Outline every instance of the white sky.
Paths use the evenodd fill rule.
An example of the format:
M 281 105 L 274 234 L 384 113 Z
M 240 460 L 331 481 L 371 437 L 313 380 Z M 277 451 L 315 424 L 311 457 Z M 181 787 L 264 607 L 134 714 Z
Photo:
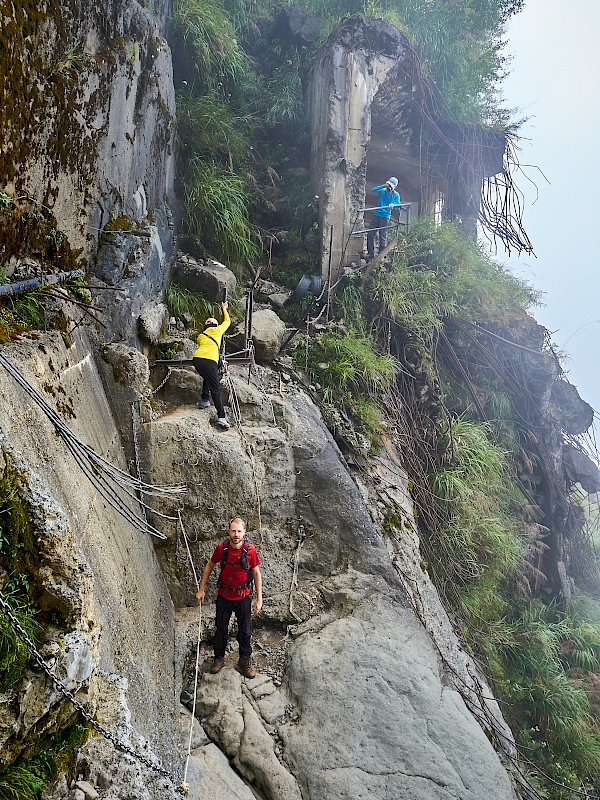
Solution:
M 511 20 L 507 33 L 508 43 L 503 53 L 513 57 L 503 93 L 507 106 L 519 109 L 516 118 L 528 116 L 530 120 L 521 128 L 520 135 L 529 141 L 521 141 L 520 162 L 538 167 L 545 177 L 532 167 L 525 168 L 526 175 L 537 185 L 539 196 L 535 203 L 536 191 L 522 174 L 515 176 L 516 185 L 525 193 L 524 225 L 538 258 L 517 257 L 499 253 L 497 258 L 543 293 L 544 306 L 533 309 L 535 318 L 551 331 L 556 347 L 570 357 L 562 365 L 584 400 L 600 411 L 600 371 L 597 354 L 600 337 L 600 206 L 596 196 L 600 188 L 600 46 L 598 42 L 600 27 L 600 0 L 526 0 L 524 11 Z

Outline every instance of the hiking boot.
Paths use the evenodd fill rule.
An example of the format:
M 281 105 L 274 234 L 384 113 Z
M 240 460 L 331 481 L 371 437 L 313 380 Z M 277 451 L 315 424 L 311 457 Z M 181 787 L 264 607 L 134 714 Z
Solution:
M 199 405 L 199 408 L 204 409 L 209 407 L 210 405 L 210 400 L 206 400 L 202 399 L 201 400 L 198 405 Z
M 250 679 L 255 677 L 257 673 L 252 663 L 251 657 L 241 657 L 240 655 L 238 662 L 235 667 L 236 670 L 245 677 Z
M 224 657 L 215 657 L 211 666 L 208 672 L 212 674 L 217 674 L 223 668 L 224 664 Z
M 217 425 L 225 429 L 229 429 L 230 425 L 226 418 L 222 417 L 217 419 Z

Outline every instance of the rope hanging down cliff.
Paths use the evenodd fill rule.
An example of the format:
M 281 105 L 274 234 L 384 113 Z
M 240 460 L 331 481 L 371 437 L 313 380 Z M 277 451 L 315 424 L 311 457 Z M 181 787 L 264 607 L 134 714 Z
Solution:
M 37 389 L 30 385 L 22 374 L 4 355 L 0 354 L 0 363 L 46 415 L 83 472 L 106 502 L 134 527 L 143 533 L 147 533 L 161 539 L 167 538 L 132 508 L 124 495 L 143 509 L 169 520 L 177 518 L 167 516 L 145 504 L 142 496 L 164 497 L 185 492 L 186 486 L 157 486 L 145 483 L 119 468 L 98 454 L 78 438 L 68 427 L 57 413 Z

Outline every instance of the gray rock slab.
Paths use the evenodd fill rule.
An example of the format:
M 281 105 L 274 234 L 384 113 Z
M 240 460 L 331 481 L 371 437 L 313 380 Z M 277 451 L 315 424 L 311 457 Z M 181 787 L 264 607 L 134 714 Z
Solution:
M 243 711 L 244 727 L 240 743 L 239 751 L 234 761 L 241 771 L 247 771 L 269 798 L 285 798 L 285 800 L 303 800 L 295 778 L 283 765 L 275 755 L 273 740 L 267 732 L 256 712 L 249 701 L 244 697 L 243 704 Z
M 190 788 L 188 796 L 189 800 L 236 800 L 255 800 L 256 796 L 231 767 L 227 758 L 215 744 L 209 744 L 195 750 L 191 754 L 188 769 L 187 781 Z
M 281 292 L 275 293 L 269 296 L 269 300 L 274 306 L 278 308 L 282 308 L 287 302 L 291 296 L 291 292 Z
M 298 780 L 312 800 L 353 800 L 360 797 L 375 797 L 379 800 L 478 800 L 488 797 L 498 800 L 515 800 L 508 776 L 480 727 L 468 712 L 459 694 L 443 682 L 432 643 L 411 611 L 392 607 L 386 598 L 377 598 L 358 607 L 353 615 L 327 625 L 314 637 L 302 637 L 291 647 L 288 687 L 301 715 L 297 725 L 281 725 L 279 730 L 286 744 L 285 753 Z
M 266 722 L 273 725 L 281 721 L 284 717 L 286 712 L 287 700 L 284 694 L 276 690 L 274 686 L 274 691 L 258 699 L 257 704 L 261 715 Z
M 97 800 L 99 795 L 95 788 L 87 781 L 81 780 L 76 782 L 76 788 L 81 791 L 88 800 Z
M 249 685 L 252 696 L 257 700 L 271 694 L 277 690 L 271 678 L 267 675 L 257 675 Z M 259 679 L 262 679 L 259 683 Z
M 165 304 L 161 303 L 154 303 L 144 307 L 138 321 L 140 338 L 141 337 L 153 344 L 157 344 L 163 330 L 167 326 L 169 312 Z
M 179 717 L 180 735 L 182 746 L 186 752 L 189 744 L 191 751 L 210 743 L 208 737 L 197 719 L 192 717 L 191 713 L 185 706 L 181 705 Z M 191 743 L 190 740 L 190 728 L 191 730 Z

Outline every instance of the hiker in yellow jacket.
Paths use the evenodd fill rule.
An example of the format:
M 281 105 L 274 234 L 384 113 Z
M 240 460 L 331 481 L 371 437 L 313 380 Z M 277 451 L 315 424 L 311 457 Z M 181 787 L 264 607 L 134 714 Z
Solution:
M 203 387 L 201 399 L 199 404 L 200 408 L 206 408 L 210 406 L 209 392 L 217 411 L 217 424 L 224 429 L 230 427 L 226 417 L 221 395 L 219 380 L 218 366 L 222 337 L 230 325 L 230 318 L 227 311 L 228 303 L 224 301 L 221 305 L 223 312 L 223 321 L 220 325 L 214 317 L 206 320 L 204 330 L 197 337 L 198 348 L 193 355 L 193 365 L 203 379 Z

